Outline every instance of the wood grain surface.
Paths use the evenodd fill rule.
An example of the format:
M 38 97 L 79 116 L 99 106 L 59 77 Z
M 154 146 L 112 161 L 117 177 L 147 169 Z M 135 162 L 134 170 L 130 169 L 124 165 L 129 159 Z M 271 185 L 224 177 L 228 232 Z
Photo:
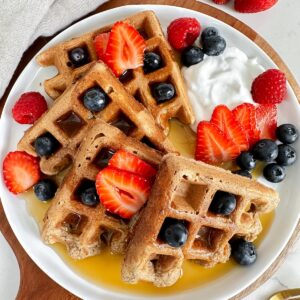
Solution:
M 0 229 L 13 249 L 17 257 L 20 266 L 21 274 L 21 283 L 17 299 L 30 299 L 34 300 L 39 299 L 71 300 L 80 299 L 61 287 L 40 270 L 25 252 L 17 240 L 9 225 L 5 215 L 0 201 Z M 216 18 L 224 22 L 237 29 L 247 36 L 268 54 L 281 70 L 285 72 L 290 83 L 299 101 L 300 99 L 300 89 L 296 81 L 282 60 L 269 44 L 254 31 L 249 27 L 231 16 L 219 10 L 208 5 L 191 0 L 165 0 L 161 1 L 157 0 L 136 0 L 132 1 L 126 0 L 112 0 L 107 3 L 97 8 L 91 15 L 113 8 L 130 4 L 161 4 L 179 6 L 199 11 Z M 270 278 L 284 260 L 289 251 L 299 236 L 300 230 L 300 220 L 297 227 L 288 243 L 282 252 L 276 260 L 265 273 L 252 284 L 230 300 L 236 300 L 241 299 L 253 291 Z M 36 40 L 24 54 L 5 92 L 0 102 L 0 115 L 10 90 L 18 77 L 26 65 L 35 55 L 52 37 L 41 37 Z

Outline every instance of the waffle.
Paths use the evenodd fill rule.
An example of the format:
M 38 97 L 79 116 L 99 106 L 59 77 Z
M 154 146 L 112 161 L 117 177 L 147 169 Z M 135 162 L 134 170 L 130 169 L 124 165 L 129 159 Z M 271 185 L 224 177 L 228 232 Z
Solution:
M 185 258 L 207 267 L 211 267 L 218 263 L 226 262 L 229 258 L 231 251 L 229 241 L 232 237 L 239 236 L 251 241 L 255 239 L 261 230 L 261 225 L 259 219 L 259 214 L 269 212 L 277 206 L 279 199 L 277 192 L 255 181 L 232 173 L 214 166 L 170 154 L 165 156 L 161 165 L 148 202 L 135 227 L 135 233 L 129 244 L 122 268 L 122 277 L 125 282 L 135 283 L 141 280 L 152 282 L 156 286 L 162 287 L 172 285 L 179 279 L 182 273 L 182 264 Z M 162 224 L 167 217 L 186 221 L 188 232 L 188 240 L 181 248 L 173 248 L 158 238 Z M 216 215 L 208 211 L 212 198 L 217 190 L 233 193 L 237 199 L 237 206 L 233 213 L 229 216 Z
M 167 135 L 169 128 L 168 120 L 171 118 L 178 118 L 183 124 L 190 124 L 194 122 L 194 115 L 189 103 L 184 82 L 178 64 L 174 59 L 174 55 L 164 36 L 159 22 L 153 11 L 143 11 L 124 20 L 136 28 L 144 37 L 146 41 L 146 52 L 153 51 L 161 55 L 163 62 L 163 67 L 155 72 L 145 74 L 142 67 L 129 71 L 126 76 L 121 77 L 120 79 L 130 94 L 134 96 L 138 102 L 142 102 L 154 117 L 157 123 L 164 129 Z M 68 54 L 70 50 L 79 47 L 83 47 L 88 51 L 90 62 L 98 60 L 93 44 L 94 37 L 99 33 L 110 32 L 112 25 L 110 25 L 88 33 L 81 36 L 59 44 L 40 53 L 35 60 L 42 66 L 55 66 L 59 73 L 54 77 L 49 79 L 44 82 L 44 87 L 47 94 L 54 99 L 60 96 L 66 88 L 85 72 L 90 68 L 91 62 L 77 68 L 72 67 Z M 174 85 L 176 92 L 176 96 L 171 100 L 162 104 L 157 104 L 151 93 L 151 86 L 159 82 L 169 82 Z
M 75 158 L 73 166 L 64 180 L 51 205 L 45 216 L 42 232 L 43 239 L 46 243 L 51 244 L 58 242 L 66 245 L 69 252 L 70 256 L 76 259 L 81 259 L 99 253 L 104 246 L 108 245 L 112 253 L 123 253 L 127 240 L 127 236 L 129 223 L 115 215 L 109 214 L 100 203 L 95 207 L 90 207 L 85 205 L 80 202 L 78 194 L 80 189 L 90 181 L 94 181 L 99 170 L 106 166 L 112 151 L 123 149 L 134 154 L 154 166 L 158 166 L 162 157 L 161 153 L 132 138 L 128 137 L 118 129 L 100 120 L 94 120 L 89 126 L 88 134 L 82 143 Z
M 56 138 L 60 145 L 56 152 L 48 157 L 42 157 L 40 161 L 40 165 L 42 172 L 49 175 L 53 175 L 58 173 L 72 162 L 74 156 L 79 145 L 87 133 L 89 123 L 95 118 L 100 118 L 109 123 L 122 129 L 127 134 L 164 152 L 174 151 L 173 147 L 163 133 L 161 129 L 155 122 L 152 116 L 144 106 L 136 101 L 128 94 L 123 86 L 114 76 L 106 65 L 101 62 L 95 62 L 86 75 L 68 88 L 54 104 L 30 129 L 26 131 L 19 143 L 18 148 L 27 152 L 32 155 L 37 155 L 33 146 L 35 140 L 40 136 L 46 133 L 49 133 Z M 95 86 L 100 86 L 109 97 L 109 104 L 99 113 L 93 114 L 83 106 L 82 96 L 86 90 Z

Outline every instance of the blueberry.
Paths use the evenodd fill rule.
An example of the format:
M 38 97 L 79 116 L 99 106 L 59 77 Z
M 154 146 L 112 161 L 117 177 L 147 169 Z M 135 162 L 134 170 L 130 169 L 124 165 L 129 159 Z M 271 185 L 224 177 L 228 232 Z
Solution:
M 236 170 L 231 172 L 234 174 L 236 174 L 241 176 L 246 177 L 250 179 L 252 179 L 252 177 L 251 173 L 247 170 Z
M 284 167 L 281 166 L 275 163 L 271 163 L 264 167 L 263 174 L 265 178 L 269 181 L 274 183 L 278 183 L 284 180 L 285 176 L 286 176 Z
M 276 160 L 277 164 L 281 165 L 282 166 L 289 166 L 295 163 L 295 162 L 297 158 L 296 150 L 291 146 L 289 145 L 282 144 L 278 145 L 278 156 Z
M 217 56 L 223 53 L 226 47 L 226 43 L 225 39 L 220 36 L 214 36 L 206 38 L 203 42 L 203 52 L 209 56 Z
M 214 196 L 209 208 L 210 211 L 217 214 L 228 215 L 230 215 L 234 210 L 236 206 L 236 199 L 234 195 L 230 193 L 221 191 L 217 191 L 215 195 Z
M 276 159 L 278 155 L 278 147 L 276 143 L 272 140 L 268 139 L 262 139 L 255 144 L 252 150 L 253 155 L 255 159 L 262 161 L 268 162 L 272 161 Z
M 49 133 L 47 133 L 45 134 L 40 136 L 36 139 L 34 143 L 34 147 L 36 152 L 40 157 L 47 156 L 51 155 L 52 154 L 57 150 L 59 146 L 59 142 L 58 141 L 54 136 Z
M 256 161 L 254 158 L 252 153 L 243 151 L 238 157 L 237 156 L 236 162 L 239 167 L 243 170 L 249 170 L 247 171 L 254 169 L 256 165 Z
M 87 188 L 81 192 L 80 197 L 82 203 L 88 206 L 96 206 L 99 202 L 99 197 L 98 195 L 95 187 L 89 187 Z
M 73 49 L 69 52 L 69 58 L 74 66 L 77 67 L 81 66 L 89 62 L 89 56 L 86 50 L 86 49 L 78 47 Z
M 83 97 L 84 106 L 89 110 L 93 112 L 98 112 L 104 109 L 107 105 L 109 101 L 108 98 L 107 94 L 99 87 L 93 87 L 95 88 L 91 88 L 86 91 Z
M 36 184 L 34 185 L 33 189 L 36 196 L 36 197 L 42 201 L 46 201 L 51 199 L 54 197 L 57 190 L 57 186 L 55 182 L 49 179 L 43 179 L 45 180 L 41 180 Z
M 145 73 L 149 73 L 159 69 L 162 65 L 162 61 L 161 56 L 153 52 L 146 52 L 144 56 L 144 64 L 143 68 Z
M 257 254 L 255 246 L 253 243 L 246 241 L 242 239 L 238 239 L 231 242 L 231 246 L 232 250 L 231 249 L 231 254 L 237 263 L 244 266 L 253 264 L 255 262 L 257 258 Z
M 153 95 L 157 102 L 158 103 L 162 103 L 167 101 L 171 99 L 175 96 L 175 90 L 174 86 L 170 83 L 159 83 L 154 86 L 152 91 Z
M 193 46 L 184 50 L 181 57 L 182 63 L 187 67 L 197 64 L 203 60 L 204 54 L 202 50 L 199 47 Z
M 186 243 L 188 236 L 188 231 L 187 229 L 184 221 L 182 221 L 170 218 L 166 218 L 163 224 L 159 234 L 159 237 L 165 242 L 169 245 L 173 247 L 180 247 Z
M 214 27 L 208 27 L 204 29 L 201 35 L 201 40 L 203 41 L 207 38 L 215 36 L 218 36 L 219 34 L 218 30 Z
M 299 137 L 299 133 L 297 129 L 294 125 L 290 124 L 282 124 L 276 129 L 276 133 L 277 139 L 283 143 L 287 144 L 291 144 L 295 142 L 298 138 Z

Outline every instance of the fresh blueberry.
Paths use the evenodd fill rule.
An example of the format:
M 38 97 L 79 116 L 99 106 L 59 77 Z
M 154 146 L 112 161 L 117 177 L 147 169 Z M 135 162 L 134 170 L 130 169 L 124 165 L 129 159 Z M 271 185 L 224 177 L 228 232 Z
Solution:
M 49 179 L 43 179 L 45 180 L 41 180 L 36 184 L 34 185 L 33 189 L 36 196 L 36 197 L 42 201 L 46 201 L 51 199 L 54 197 L 57 190 L 57 184 L 53 181 Z
M 69 52 L 69 58 L 74 66 L 77 67 L 81 66 L 89 62 L 89 56 L 85 48 L 78 47 L 73 49 Z
M 276 133 L 277 139 L 283 143 L 287 144 L 291 144 L 295 142 L 298 138 L 299 137 L 299 133 L 297 129 L 294 125 L 290 124 L 282 124 L 276 129 Z
M 180 247 L 186 243 L 188 236 L 188 231 L 187 229 L 184 221 L 182 221 L 170 218 L 166 218 L 163 224 L 159 234 L 159 237 L 165 242 L 169 245 L 173 247 Z
M 223 53 L 226 47 L 226 43 L 225 39 L 220 36 L 214 36 L 206 38 L 203 42 L 203 52 L 209 56 L 217 56 Z
M 230 215 L 234 210 L 236 206 L 236 199 L 234 195 L 230 193 L 222 191 L 217 191 L 214 196 L 209 208 L 210 211 L 217 214 L 228 215 Z
M 40 157 L 47 156 L 51 155 L 52 154 L 57 150 L 59 146 L 59 142 L 58 141 L 54 136 L 49 133 L 47 133 L 45 134 L 40 136 L 36 139 L 34 143 L 34 147 L 36 152 Z
M 204 29 L 201 35 L 201 40 L 203 41 L 207 38 L 215 36 L 218 36 L 219 34 L 218 30 L 214 27 L 208 27 Z
M 244 151 L 237 157 L 236 162 L 239 167 L 243 170 L 247 170 L 249 171 L 255 168 L 256 164 L 256 160 L 254 158 L 252 153 Z
M 252 179 L 252 177 L 251 173 L 247 170 L 236 170 L 231 172 L 234 174 L 236 174 L 241 176 L 246 177 L 250 179 Z
M 193 46 L 184 50 L 181 57 L 183 65 L 184 65 L 187 67 L 197 64 L 203 60 L 204 54 L 202 50 L 199 47 Z
M 285 176 L 286 176 L 284 167 L 281 166 L 275 163 L 271 163 L 264 167 L 263 174 L 265 178 L 269 181 L 274 183 L 278 183 L 284 180 Z
M 81 198 L 82 203 L 88 206 L 96 206 L 99 202 L 99 197 L 98 195 L 95 187 L 88 187 L 88 188 L 82 191 L 80 195 L 80 200 Z
M 162 61 L 161 56 L 153 52 L 146 52 L 144 56 L 144 64 L 143 68 L 145 73 L 149 73 L 159 69 L 162 65 Z
M 93 112 L 98 112 L 104 109 L 107 105 L 109 101 L 108 98 L 107 94 L 99 87 L 93 87 L 86 91 L 83 97 L 84 105 L 87 109 Z
M 159 83 L 154 86 L 152 92 L 154 97 L 159 104 L 167 101 L 172 99 L 175 95 L 175 90 L 174 86 L 170 83 Z
M 289 166 L 295 163 L 295 162 L 297 158 L 296 150 L 291 146 L 289 145 L 281 144 L 279 145 L 278 146 L 278 156 L 276 160 L 277 163 L 282 166 Z
M 238 239 L 231 242 L 231 249 L 232 247 L 231 253 L 233 257 L 237 263 L 244 266 L 253 264 L 256 260 L 257 258 L 257 254 L 255 246 L 253 243 L 246 241 L 242 239 Z
M 253 155 L 255 159 L 262 161 L 268 162 L 272 161 L 276 159 L 278 155 L 278 147 L 276 143 L 272 140 L 268 139 L 262 139 L 255 144 L 252 150 Z

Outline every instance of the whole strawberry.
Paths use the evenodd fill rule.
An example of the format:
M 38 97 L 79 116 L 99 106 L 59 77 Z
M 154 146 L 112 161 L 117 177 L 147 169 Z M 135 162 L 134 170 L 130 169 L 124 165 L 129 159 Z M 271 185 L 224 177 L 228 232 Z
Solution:
M 172 47 L 175 49 L 180 51 L 188 47 L 193 45 L 193 44 L 197 38 L 199 36 L 201 27 L 199 22 L 194 18 L 190 18 L 184 17 L 186 18 L 182 18 L 176 19 L 169 24 L 168 29 L 168 40 Z
M 278 0 L 235 0 L 234 7 L 236 11 L 243 13 L 255 13 L 260 12 L 266 10 L 270 8 L 276 4 Z
M 287 94 L 286 79 L 285 74 L 279 70 L 275 69 L 270 69 L 259 75 L 253 82 L 251 90 L 252 96 L 254 101 L 260 104 L 276 104 L 280 103 L 285 99 Z
M 36 120 L 40 118 L 43 113 L 47 110 L 47 104 L 44 97 L 39 93 L 37 92 L 26 92 L 28 93 L 23 93 L 16 103 L 15 104 L 12 110 L 13 117 L 15 121 L 21 124 L 33 124 Z

